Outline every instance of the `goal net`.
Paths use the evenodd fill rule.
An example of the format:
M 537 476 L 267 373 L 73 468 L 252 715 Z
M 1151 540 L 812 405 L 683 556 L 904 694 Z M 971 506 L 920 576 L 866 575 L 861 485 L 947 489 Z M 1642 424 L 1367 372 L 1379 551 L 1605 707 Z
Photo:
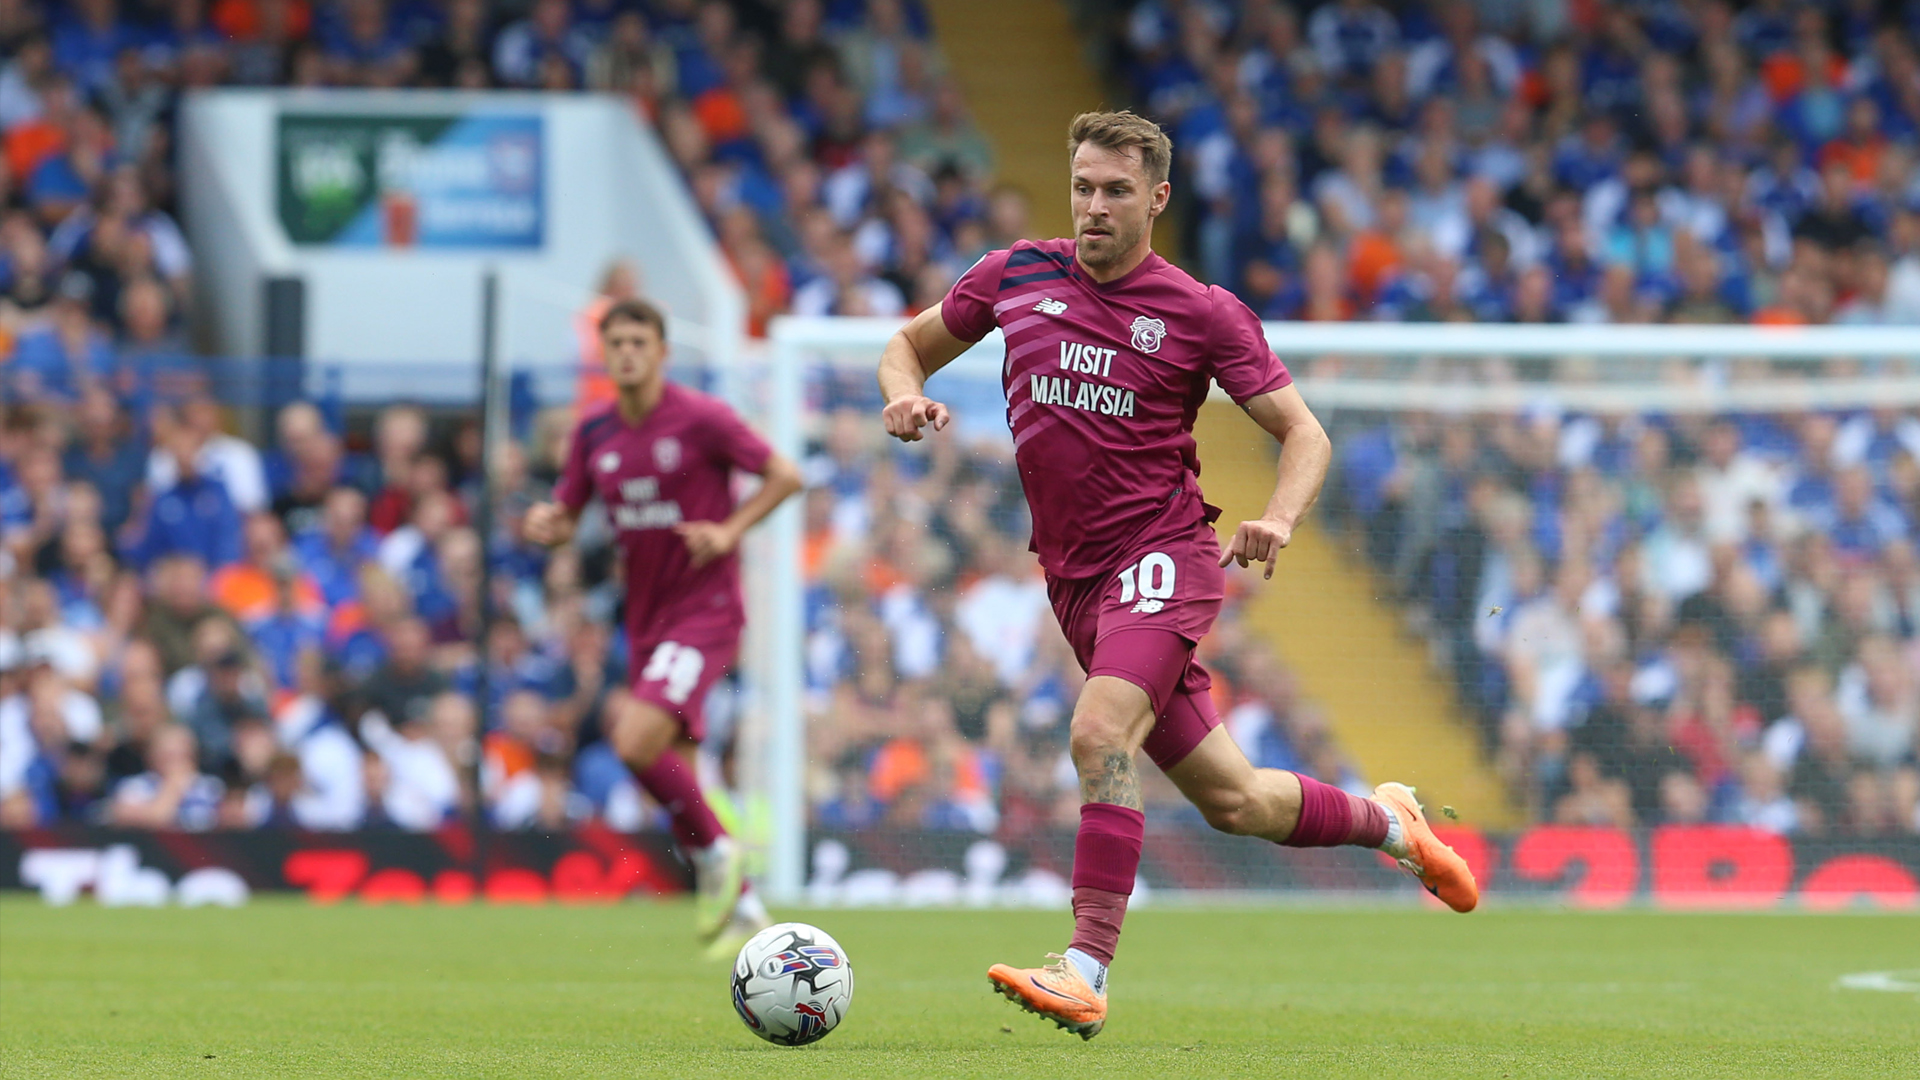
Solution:
M 1920 876 L 1920 785 L 1914 733 L 1920 722 L 1920 595 L 1920 334 L 1893 328 L 1810 328 L 1270 324 L 1267 334 L 1335 442 L 1335 461 L 1320 502 L 1270 581 L 1234 570 L 1225 611 L 1201 649 L 1225 724 L 1256 766 L 1296 770 L 1360 793 L 1389 778 L 1416 785 L 1433 819 L 1497 894 L 1598 902 L 1845 902 L 1858 895 L 1912 898 Z M 799 591 L 761 599 L 763 617 L 799 627 L 798 716 L 775 716 L 768 754 L 775 895 L 825 904 L 1060 904 L 1066 894 L 1078 800 L 1066 730 L 1081 676 L 1055 625 L 1027 539 L 1028 521 L 1004 421 L 998 338 L 990 338 L 930 381 L 929 394 L 954 408 L 955 428 L 911 447 L 888 442 L 878 425 L 873 366 L 894 322 L 789 318 L 775 324 L 770 364 L 806 387 L 800 422 L 810 488 L 798 526 Z M 1351 850 L 1293 850 L 1213 833 L 1165 780 L 1143 765 L 1149 831 L 1140 876 L 1144 895 L 1418 895 L 1379 855 Z M 1203 486 L 1225 532 L 1260 511 L 1274 483 L 1275 444 L 1227 401 L 1213 401 L 1198 421 Z

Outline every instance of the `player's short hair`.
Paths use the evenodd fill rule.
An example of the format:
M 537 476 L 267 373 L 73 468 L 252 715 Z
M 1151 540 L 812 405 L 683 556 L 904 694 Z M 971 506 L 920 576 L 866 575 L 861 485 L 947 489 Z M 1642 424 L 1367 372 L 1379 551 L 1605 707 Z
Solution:
M 614 322 L 622 320 L 634 321 L 653 327 L 663 342 L 666 338 L 665 316 L 660 309 L 647 301 L 635 298 L 617 301 L 609 307 L 599 320 L 598 329 L 600 333 L 605 334 Z
M 1156 186 L 1169 178 L 1172 150 L 1171 140 L 1158 124 L 1129 110 L 1114 112 L 1086 112 L 1075 117 L 1069 128 L 1069 155 L 1075 154 L 1082 143 L 1090 143 L 1107 150 L 1122 152 L 1130 148 L 1137 148 L 1149 183 Z

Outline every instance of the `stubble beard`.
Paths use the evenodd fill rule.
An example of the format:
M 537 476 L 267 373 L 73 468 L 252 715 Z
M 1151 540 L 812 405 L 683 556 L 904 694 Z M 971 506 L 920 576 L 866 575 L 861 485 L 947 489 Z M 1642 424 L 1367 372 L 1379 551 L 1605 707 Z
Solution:
M 1080 261 L 1089 268 L 1102 271 L 1118 264 L 1127 252 L 1133 250 L 1141 235 L 1139 231 L 1131 231 L 1118 223 L 1109 221 L 1106 226 L 1111 231 L 1103 237 L 1090 237 L 1083 233 L 1076 237 L 1076 253 Z

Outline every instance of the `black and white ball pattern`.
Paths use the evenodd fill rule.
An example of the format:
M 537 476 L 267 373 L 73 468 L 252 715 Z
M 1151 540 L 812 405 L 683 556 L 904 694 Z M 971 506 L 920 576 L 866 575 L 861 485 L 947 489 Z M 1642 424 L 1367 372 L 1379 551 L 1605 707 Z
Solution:
M 731 975 L 732 1001 L 743 1023 L 758 1036 L 777 1045 L 800 1046 L 815 1042 L 833 1030 L 845 1015 L 853 994 L 853 972 L 845 952 L 829 934 L 806 923 L 781 923 L 762 931 L 746 943 L 737 957 Z

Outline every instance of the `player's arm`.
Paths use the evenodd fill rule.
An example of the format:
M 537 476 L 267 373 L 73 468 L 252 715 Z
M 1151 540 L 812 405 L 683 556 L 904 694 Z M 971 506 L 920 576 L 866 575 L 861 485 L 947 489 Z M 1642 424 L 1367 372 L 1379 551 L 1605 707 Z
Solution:
M 1250 416 L 1281 445 L 1276 487 L 1260 519 L 1241 522 L 1220 560 L 1222 568 L 1237 561 L 1241 568 L 1260 561 L 1266 563 L 1264 578 L 1271 579 L 1279 551 L 1289 543 L 1294 529 L 1316 500 L 1331 463 L 1331 441 L 1293 384 L 1248 399 L 1243 406 Z
M 590 451 L 585 424 L 574 429 L 552 496 L 530 508 L 521 522 L 522 537 L 528 542 L 550 548 L 566 544 L 572 540 L 580 515 L 594 492 L 588 466 Z
M 920 312 L 891 337 L 882 355 L 878 371 L 879 385 L 886 403 L 882 419 L 888 434 L 905 442 L 922 440 L 922 428 L 931 425 L 935 432 L 944 428 L 952 418 L 945 405 L 924 396 L 925 380 L 972 346 L 952 333 L 942 316 L 942 304 L 937 303 Z
M 522 533 L 527 541 L 545 547 L 557 547 L 570 542 L 577 526 L 580 511 L 558 502 L 549 501 L 535 504 L 527 511 L 522 524 Z
M 803 488 L 802 477 L 796 464 L 777 452 L 769 454 L 759 474 L 764 481 L 754 495 L 739 505 L 729 517 L 719 522 L 685 522 L 674 527 L 687 544 L 692 565 L 697 568 L 734 550 L 747 530 L 762 520 L 784 501 Z

